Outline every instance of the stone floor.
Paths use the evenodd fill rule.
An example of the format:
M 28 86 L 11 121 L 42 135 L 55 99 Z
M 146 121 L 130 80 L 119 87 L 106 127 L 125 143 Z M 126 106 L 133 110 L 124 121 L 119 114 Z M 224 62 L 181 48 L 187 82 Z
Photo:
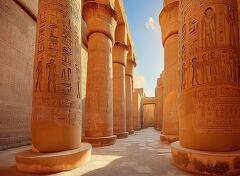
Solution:
M 178 169 L 171 164 L 171 157 L 169 145 L 161 144 L 159 140 L 159 132 L 158 132 L 151 128 L 150 128 L 134 133 L 136 134 L 130 136 L 126 139 L 117 140 L 116 144 L 112 146 L 93 149 L 93 153 L 91 161 L 82 167 L 71 171 L 51 175 L 55 176 L 122 176 L 141 176 L 145 175 L 152 176 L 188 176 L 193 175 L 185 172 Z M 0 152 L 0 176 L 34 176 L 31 174 L 24 174 L 17 171 L 15 165 L 15 153 L 31 147 L 29 146 L 23 147 Z

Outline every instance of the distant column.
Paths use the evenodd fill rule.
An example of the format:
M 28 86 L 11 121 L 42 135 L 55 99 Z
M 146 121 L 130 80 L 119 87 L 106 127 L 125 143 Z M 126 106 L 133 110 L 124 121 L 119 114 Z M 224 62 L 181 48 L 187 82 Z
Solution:
M 125 80 L 125 68 L 127 63 L 127 59 L 128 47 L 126 44 L 127 40 L 127 31 L 125 24 L 122 24 L 117 26 L 116 32 L 115 37 L 116 35 L 116 40 L 115 44 L 113 48 L 113 114 L 114 134 L 119 138 L 124 138 L 128 137 L 128 133 L 126 130 L 126 101 Z
M 115 143 L 116 137 L 113 133 L 113 91 L 112 68 L 112 52 L 113 44 L 115 41 L 115 34 L 117 15 L 115 10 L 108 4 L 103 4 L 96 2 L 90 1 L 86 1 L 83 5 L 83 15 L 87 25 L 88 51 L 88 69 L 87 78 L 86 99 L 85 136 L 84 140 L 90 143 L 94 146 L 100 146 L 111 145 Z
M 162 130 L 163 122 L 163 74 L 161 74 L 160 77 L 157 82 L 156 93 L 156 107 L 155 111 L 156 121 L 156 129 L 160 131 Z
M 20 153 L 16 155 L 16 165 L 18 169 L 24 172 L 39 173 L 59 172 L 73 169 L 90 159 L 91 149 L 91 145 L 81 143 L 81 120 L 82 116 L 81 107 L 80 61 L 81 37 L 81 17 L 79 12 L 81 11 L 81 1 L 77 0 L 73 1 L 69 0 L 56 1 L 48 0 L 39 0 L 39 11 L 37 19 L 37 33 L 35 62 L 34 66 L 33 87 L 32 138 L 32 150 Z
M 132 104 L 133 86 L 133 70 L 135 66 L 135 63 L 133 57 L 133 52 L 131 48 L 128 54 L 127 64 L 126 71 L 125 86 L 126 84 L 126 127 L 127 131 L 129 134 L 133 134 L 134 133 L 133 126 L 133 119 Z
M 185 170 L 200 174 L 215 175 L 240 175 L 240 119 L 240 63 L 239 32 L 239 24 L 237 4 L 237 0 L 225 1 L 220 0 L 210 1 L 200 1 L 202 0 L 190 1 L 180 0 L 179 25 L 179 58 L 180 62 L 179 64 L 181 80 L 179 90 L 179 102 L 178 107 L 180 127 L 180 142 L 172 143 L 172 155 L 174 164 Z
M 164 7 L 160 14 L 159 19 L 162 31 L 162 38 L 164 49 L 164 80 L 163 87 L 164 85 L 163 96 L 163 129 L 160 135 L 161 142 L 165 142 L 170 143 L 178 140 L 179 130 L 179 122 L 177 108 L 177 94 L 178 72 L 178 16 L 179 0 L 164 0 Z

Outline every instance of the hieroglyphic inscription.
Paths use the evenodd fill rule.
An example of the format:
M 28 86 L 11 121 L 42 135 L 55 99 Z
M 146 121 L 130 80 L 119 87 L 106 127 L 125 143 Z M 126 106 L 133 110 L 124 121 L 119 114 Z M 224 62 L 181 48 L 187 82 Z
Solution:
M 81 96 L 80 85 L 81 80 L 80 71 L 80 13 L 80 4 L 78 0 L 63 0 L 59 1 L 48 0 L 39 2 L 39 11 L 37 27 L 37 38 L 35 62 L 33 106 L 33 121 L 40 121 L 51 122 L 69 125 L 79 125 L 80 121 L 80 100 Z
M 197 96 L 193 97 L 193 100 L 195 108 L 194 127 L 199 130 L 204 131 L 224 130 L 229 131 L 232 129 L 240 133 L 239 117 L 240 109 L 238 108 L 240 104 L 240 94 L 235 92 L 240 91 L 240 77 L 239 36 L 237 8 L 237 1 L 217 0 L 213 1 L 199 0 L 198 1 L 182 0 L 180 3 L 180 13 L 181 13 L 179 33 L 180 34 L 179 41 L 180 75 L 181 81 L 180 88 L 181 96 L 184 96 L 186 92 L 195 92 Z M 230 92 L 234 92 L 236 93 L 233 97 Z M 224 96 L 221 92 L 225 92 Z

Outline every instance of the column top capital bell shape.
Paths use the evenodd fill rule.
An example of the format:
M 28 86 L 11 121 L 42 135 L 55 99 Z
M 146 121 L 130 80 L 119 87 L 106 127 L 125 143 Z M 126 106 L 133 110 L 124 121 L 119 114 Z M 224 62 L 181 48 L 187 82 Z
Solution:
M 159 16 L 159 22 L 161 27 L 162 33 L 162 41 L 163 47 L 167 39 L 171 36 L 175 34 L 178 34 L 178 18 L 179 4 L 179 0 L 165 0 L 164 3 L 164 7 Z
M 86 34 L 87 32 L 87 37 L 88 39 L 90 35 L 94 33 L 101 33 L 107 36 L 112 41 L 113 45 L 115 41 L 115 31 L 117 23 L 117 12 L 113 9 L 111 5 L 109 4 L 98 3 L 98 1 L 89 0 L 85 0 L 84 4 L 83 5 L 83 12 L 82 10 L 84 20 L 86 21 L 87 25 Z

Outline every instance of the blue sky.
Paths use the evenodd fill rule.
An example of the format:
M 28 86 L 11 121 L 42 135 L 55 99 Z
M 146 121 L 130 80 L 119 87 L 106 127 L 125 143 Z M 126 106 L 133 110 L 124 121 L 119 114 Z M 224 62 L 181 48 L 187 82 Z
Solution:
M 144 87 L 145 93 L 149 96 L 154 96 L 155 93 L 156 81 L 164 67 L 163 60 L 163 52 L 161 34 L 159 24 L 159 15 L 163 4 L 163 0 L 124 0 L 124 4 L 128 19 L 128 21 L 136 50 L 137 60 L 137 67 L 135 70 L 135 87 Z

